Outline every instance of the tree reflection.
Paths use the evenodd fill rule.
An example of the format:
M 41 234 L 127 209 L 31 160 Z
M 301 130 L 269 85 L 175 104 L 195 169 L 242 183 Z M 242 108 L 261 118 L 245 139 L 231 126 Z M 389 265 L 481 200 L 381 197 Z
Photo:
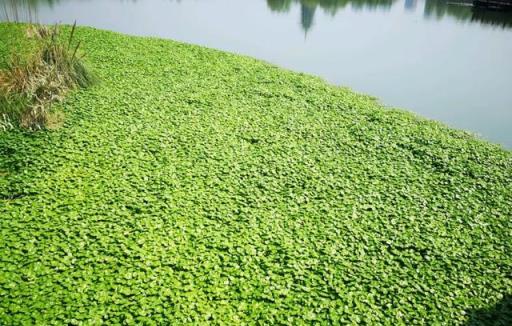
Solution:
M 397 0 L 261 0 L 266 2 L 268 7 L 272 12 L 283 13 L 289 13 L 295 5 L 300 7 L 300 24 L 305 33 L 311 30 L 315 22 L 315 17 L 319 8 L 325 13 L 334 16 L 340 11 L 348 7 L 354 10 L 389 10 Z M 429 19 L 435 19 L 439 20 L 450 17 L 462 22 L 473 22 L 503 28 L 512 28 L 512 14 L 504 12 L 481 10 L 471 7 L 472 0 L 453 0 L 466 5 L 457 5 L 447 0 L 425 0 L 424 11 L 424 16 Z M 34 20 L 33 16 L 37 16 L 37 9 L 39 5 L 51 7 L 66 1 L 60 0 L 0 0 L 0 20 L 19 20 L 23 21 Z M 402 0 L 404 3 L 404 10 L 411 11 L 416 10 L 417 4 L 417 0 Z M 144 0 L 117 0 L 121 2 L 129 1 L 134 2 Z M 229 5 L 228 1 L 224 5 Z
M 349 5 L 353 8 L 361 10 L 366 9 L 370 10 L 376 8 L 382 7 L 383 8 L 390 8 L 395 0 L 266 0 L 269 9 L 275 12 L 289 12 L 293 4 L 299 4 L 301 12 L 301 25 L 305 33 L 306 33 L 310 30 L 314 23 L 314 18 L 317 8 L 319 7 L 325 12 L 334 16 L 341 9 Z
M 0 20 L 7 21 L 26 21 L 33 22 L 36 18 L 36 10 L 38 1 L 34 0 L 0 0 L 1 7 L 0 8 Z
M 469 5 L 473 2 L 466 0 L 461 0 L 459 4 L 467 4 L 465 5 L 455 5 L 444 0 L 427 0 L 425 4 L 424 16 L 428 18 L 433 18 L 439 20 L 443 19 L 448 16 L 462 22 L 476 22 L 487 25 L 490 25 L 503 28 L 512 28 L 512 13 L 474 8 Z
M 380 9 L 389 10 L 397 0 L 266 0 L 269 10 L 276 12 L 290 12 L 293 5 L 299 5 L 301 12 L 301 26 L 306 34 L 314 24 L 314 18 L 317 8 L 321 8 L 324 12 L 334 16 L 340 10 L 348 6 L 356 10 L 371 10 Z M 482 10 L 471 7 L 472 0 L 459 0 L 458 4 L 444 0 L 425 0 L 424 16 L 428 18 L 441 19 L 448 17 L 452 17 L 459 21 L 477 22 L 482 24 L 491 25 L 503 28 L 512 28 L 512 14 L 504 12 Z M 404 9 L 410 11 L 414 11 L 417 5 L 417 0 L 405 0 Z
M 315 12 L 317 7 L 309 4 L 301 3 L 301 24 L 304 31 L 306 33 L 310 30 L 313 25 Z
M 266 0 L 268 6 L 272 11 L 281 12 L 286 12 L 290 10 L 293 4 L 297 4 L 310 9 L 316 9 L 318 7 L 322 8 L 324 11 L 333 15 L 337 13 L 337 11 L 349 5 L 353 8 L 358 9 L 373 9 L 381 7 L 384 8 L 390 8 L 391 6 L 396 0 Z
M 278 12 L 288 12 L 291 8 L 292 0 L 267 0 L 267 4 L 271 11 Z
M 471 18 L 471 21 L 479 22 L 483 24 L 493 25 L 494 26 L 498 26 L 502 28 L 512 28 L 512 15 L 502 12 L 489 10 L 479 9 L 475 9 Z
M 472 13 L 472 9 L 470 6 L 456 5 L 449 4 L 444 0 L 428 0 L 425 4 L 424 12 L 424 16 L 428 18 L 432 18 L 440 20 L 448 16 L 454 17 L 458 20 L 463 21 L 471 20 Z M 460 1 L 460 4 L 465 4 L 465 1 Z M 471 2 L 468 3 L 471 4 Z

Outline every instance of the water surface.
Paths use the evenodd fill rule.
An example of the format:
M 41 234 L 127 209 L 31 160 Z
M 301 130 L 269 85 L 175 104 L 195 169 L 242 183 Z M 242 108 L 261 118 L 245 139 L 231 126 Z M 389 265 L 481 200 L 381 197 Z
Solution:
M 440 0 L 185 0 L 178 1 L 164 0 L 27 0 L 33 13 L 44 23 L 61 22 L 92 26 L 135 35 L 164 37 L 257 57 L 286 68 L 318 75 L 333 83 L 376 96 L 386 105 L 408 109 L 428 118 L 439 120 L 451 126 L 473 132 L 486 139 L 512 149 L 512 14 L 474 10 L 469 6 L 452 5 Z M 24 1 L 0 0 L 7 5 Z

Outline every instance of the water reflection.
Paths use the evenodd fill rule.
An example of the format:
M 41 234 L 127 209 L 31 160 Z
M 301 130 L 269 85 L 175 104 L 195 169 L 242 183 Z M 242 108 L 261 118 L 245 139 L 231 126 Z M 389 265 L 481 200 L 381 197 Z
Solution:
M 306 34 L 314 25 L 314 18 L 317 8 L 321 8 L 325 13 L 335 16 L 338 11 L 348 6 L 355 10 L 389 10 L 397 0 L 267 0 L 267 5 L 271 11 L 282 13 L 291 11 L 293 5 L 299 5 L 301 13 L 301 26 Z M 512 28 L 512 14 L 504 12 L 484 10 L 472 8 L 470 0 L 461 0 L 457 2 L 449 2 L 445 0 L 426 0 L 424 7 L 424 16 L 427 18 L 442 19 L 447 16 L 452 17 L 460 21 L 474 22 L 484 24 L 505 28 Z M 407 11 L 415 11 L 418 4 L 418 0 L 404 0 L 404 9 Z
M 467 21 L 472 22 L 477 22 L 485 25 L 489 25 L 504 28 L 512 28 L 512 14 L 506 12 L 494 11 L 470 7 L 471 1 L 459 1 L 457 5 L 449 3 L 444 0 L 429 0 L 425 2 L 424 13 L 425 17 L 441 20 L 446 16 L 452 17 L 461 22 Z
M 317 8 L 321 8 L 325 12 L 333 16 L 335 16 L 338 11 L 350 5 L 353 9 L 360 10 L 365 10 L 363 9 L 371 10 L 377 8 L 390 9 L 395 0 L 267 0 L 267 4 L 271 11 L 280 12 L 288 12 L 292 9 L 292 5 L 299 5 L 301 13 L 301 26 L 306 34 L 311 29 L 314 24 L 314 18 Z
M 417 6 L 417 0 L 405 0 L 404 7 L 405 10 L 408 11 L 415 11 Z
M 300 6 L 300 23 L 303 30 L 306 33 L 311 30 L 314 25 L 318 8 L 328 15 L 335 16 L 342 9 L 349 7 L 353 10 L 390 10 L 393 4 L 399 0 L 266 0 L 267 6 L 272 12 L 281 13 L 290 13 L 294 6 Z M 456 0 L 452 2 L 445 0 L 425 0 L 423 10 L 425 18 L 440 20 L 450 16 L 458 21 L 463 22 L 477 23 L 504 28 L 512 28 L 512 13 L 496 11 L 484 10 L 471 7 L 472 0 Z M 0 14 L 0 20 L 34 20 L 39 5 L 43 5 L 50 8 L 67 0 L 0 0 L 2 6 Z M 418 0 L 404 0 L 404 11 L 416 11 L 418 6 Z M 142 0 L 129 0 L 135 2 Z M 121 2 L 128 0 L 118 0 Z

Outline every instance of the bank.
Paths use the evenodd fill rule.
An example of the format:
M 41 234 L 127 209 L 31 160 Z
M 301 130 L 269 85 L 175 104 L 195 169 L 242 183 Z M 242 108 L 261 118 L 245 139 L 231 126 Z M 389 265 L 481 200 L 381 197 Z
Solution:
M 510 322 L 512 195 L 512 154 L 501 147 L 404 111 L 385 108 L 374 99 L 327 83 L 316 77 L 288 71 L 254 59 L 173 41 L 128 36 L 89 28 L 78 28 L 76 37 L 81 40 L 88 64 L 101 81 L 91 88 L 72 92 L 58 108 L 65 113 L 65 124 L 57 130 L 38 132 L 11 130 L 0 135 L 0 324 L 39 323 L 72 324 L 131 323 L 305 324 L 314 322 L 367 324 L 455 324 L 478 323 L 497 319 Z M 12 44 L 18 44 L 14 25 L 0 24 L 0 54 L 5 55 Z

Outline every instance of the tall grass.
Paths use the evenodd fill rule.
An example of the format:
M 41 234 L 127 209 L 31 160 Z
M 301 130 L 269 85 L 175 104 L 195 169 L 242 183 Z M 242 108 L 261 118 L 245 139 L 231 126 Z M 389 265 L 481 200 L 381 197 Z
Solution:
M 15 53 L 10 61 L 7 69 L 0 71 L 0 126 L 6 129 L 16 124 L 22 127 L 33 130 L 45 128 L 51 119 L 51 112 L 52 104 L 62 100 L 64 95 L 71 89 L 88 87 L 95 81 L 92 75 L 83 63 L 83 57 L 79 55 L 81 43 L 75 41 L 76 27 L 76 22 L 67 38 L 61 37 L 61 28 L 57 25 L 50 27 L 34 24 L 28 26 L 26 36 L 35 39 L 37 45 L 34 51 L 27 56 Z

